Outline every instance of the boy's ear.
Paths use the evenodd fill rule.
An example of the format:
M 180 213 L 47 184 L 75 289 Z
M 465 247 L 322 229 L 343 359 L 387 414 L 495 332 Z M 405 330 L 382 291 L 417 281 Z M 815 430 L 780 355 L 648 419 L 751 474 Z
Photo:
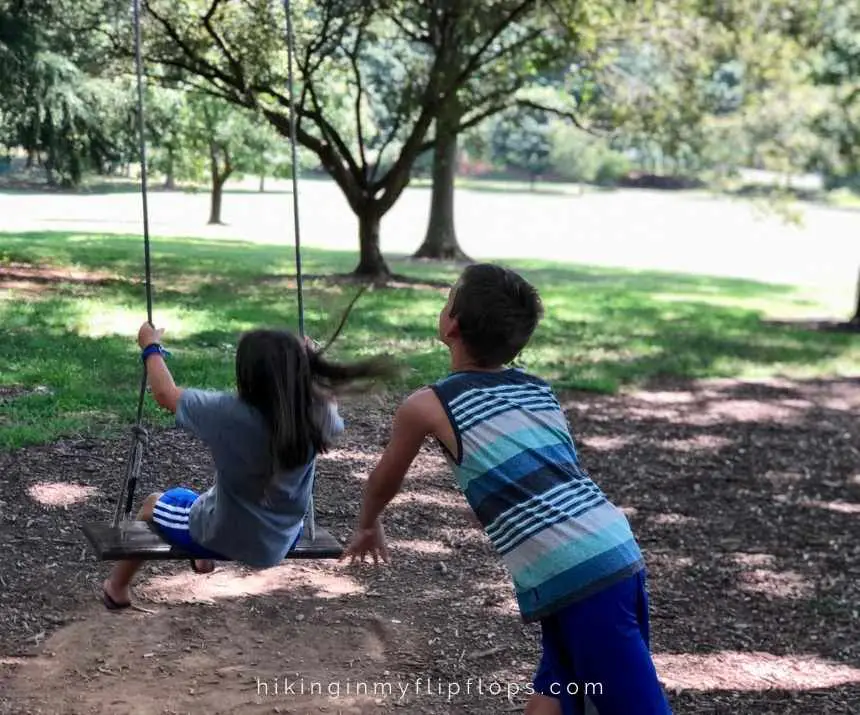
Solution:
M 458 339 L 461 335 L 458 318 L 450 318 L 445 331 L 444 337 L 450 339 Z

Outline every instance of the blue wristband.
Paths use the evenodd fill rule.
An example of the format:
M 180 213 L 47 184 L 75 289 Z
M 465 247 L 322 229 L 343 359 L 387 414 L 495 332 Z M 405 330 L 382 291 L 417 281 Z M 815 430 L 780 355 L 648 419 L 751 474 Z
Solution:
M 146 362 L 147 358 L 152 355 L 157 353 L 163 356 L 161 357 L 169 357 L 171 354 L 158 343 L 152 343 L 143 349 L 141 357 L 142 361 Z

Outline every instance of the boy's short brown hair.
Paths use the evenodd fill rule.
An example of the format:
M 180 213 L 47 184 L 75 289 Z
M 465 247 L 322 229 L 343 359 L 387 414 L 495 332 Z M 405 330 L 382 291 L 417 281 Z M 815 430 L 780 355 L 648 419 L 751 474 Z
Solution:
M 502 267 L 490 264 L 474 264 L 466 268 L 458 281 L 449 316 L 457 319 L 462 340 L 470 356 L 480 367 L 489 368 L 503 365 L 515 359 L 528 343 L 543 314 L 543 307 L 537 290 L 516 272 Z

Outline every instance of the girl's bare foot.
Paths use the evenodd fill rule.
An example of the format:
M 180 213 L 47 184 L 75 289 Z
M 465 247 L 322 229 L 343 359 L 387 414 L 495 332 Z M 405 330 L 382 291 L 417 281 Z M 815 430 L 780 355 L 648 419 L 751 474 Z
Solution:
M 191 567 L 194 572 L 200 574 L 206 574 L 211 573 L 214 569 L 214 563 L 212 560 L 204 559 L 196 559 L 191 561 Z
M 121 589 L 117 589 L 114 585 L 112 579 L 109 578 L 103 582 L 103 601 L 106 607 L 110 610 L 118 610 L 126 608 L 131 605 L 130 590 L 127 586 Z

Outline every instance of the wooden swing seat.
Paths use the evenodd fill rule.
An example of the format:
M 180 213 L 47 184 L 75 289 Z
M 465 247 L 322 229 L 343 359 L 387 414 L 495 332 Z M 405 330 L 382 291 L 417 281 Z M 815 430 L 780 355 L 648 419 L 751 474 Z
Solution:
M 103 561 L 112 561 L 128 559 L 159 560 L 189 560 L 195 556 L 167 543 L 147 521 L 123 521 L 116 528 L 110 523 L 97 522 L 85 524 L 81 527 L 99 559 Z M 310 539 L 306 531 L 297 544 L 288 554 L 286 559 L 337 559 L 343 554 L 343 547 L 326 529 L 316 526 L 314 541 Z

